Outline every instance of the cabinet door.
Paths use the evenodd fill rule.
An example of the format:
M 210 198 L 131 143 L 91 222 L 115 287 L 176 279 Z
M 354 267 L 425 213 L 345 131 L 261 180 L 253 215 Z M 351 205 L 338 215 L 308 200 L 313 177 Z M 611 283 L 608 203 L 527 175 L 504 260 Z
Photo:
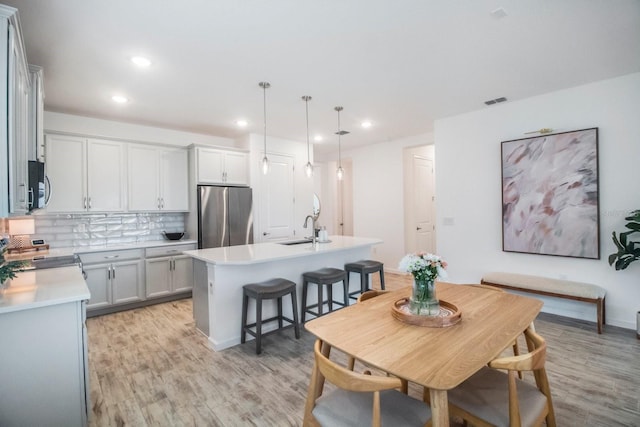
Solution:
M 173 257 L 172 287 L 174 292 L 178 292 L 191 290 L 193 287 L 193 263 L 192 258 L 185 256 Z
M 248 156 L 246 153 L 236 152 L 227 152 L 225 155 L 224 167 L 225 175 L 225 184 L 244 185 L 248 185 L 249 178 L 248 173 Z
M 161 187 L 161 209 L 165 211 L 188 211 L 188 154 L 186 150 L 164 150 L 161 156 L 160 179 Z
M 87 154 L 87 206 L 89 211 L 124 211 L 125 174 L 124 147 L 120 142 L 101 140 L 89 140 Z
M 196 148 L 197 164 L 197 179 L 199 184 L 216 184 L 223 183 L 224 159 L 224 154 L 222 151 L 203 148 Z
M 18 35 L 13 26 L 10 26 L 9 39 L 9 67 L 8 98 L 9 116 L 7 121 L 9 137 L 9 153 L 10 157 L 9 168 L 9 212 L 15 214 L 23 214 L 28 211 L 27 202 L 27 153 L 28 133 L 27 129 L 28 115 L 28 97 L 30 86 L 30 82 L 25 60 L 24 53 L 21 48 L 21 42 Z
M 160 208 L 160 196 L 158 176 L 160 167 L 159 158 L 159 152 L 157 148 L 152 146 L 138 145 L 130 145 L 128 148 L 128 206 L 130 211 L 158 211 Z
M 144 300 L 142 286 L 143 288 L 142 273 L 143 263 L 140 259 L 135 261 L 125 261 L 112 264 L 111 276 L 113 297 L 113 304 L 124 303 L 138 301 Z
M 50 181 L 50 199 L 46 212 L 81 212 L 86 210 L 86 139 L 67 136 L 47 135 L 45 139 L 46 149 L 46 174 Z
M 146 259 L 146 296 L 149 298 L 167 295 L 171 293 L 171 272 L 170 270 L 171 262 L 171 257 L 164 257 L 160 258 Z
M 110 264 L 98 264 L 94 265 L 85 265 L 83 268 L 87 275 L 86 282 L 90 292 L 91 296 L 87 306 L 88 309 L 93 309 L 108 306 L 111 304 L 111 293 Z

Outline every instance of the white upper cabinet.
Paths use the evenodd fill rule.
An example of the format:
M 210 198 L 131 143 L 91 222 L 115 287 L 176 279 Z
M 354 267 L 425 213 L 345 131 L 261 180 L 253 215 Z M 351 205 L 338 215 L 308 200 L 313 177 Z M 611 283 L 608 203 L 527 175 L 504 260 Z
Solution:
M 0 202 L 0 217 L 10 215 L 21 215 L 27 212 L 28 208 L 27 186 L 28 182 L 27 155 L 28 132 L 29 122 L 28 117 L 29 103 L 30 79 L 17 10 L 8 6 L 0 5 L 0 100 L 0 120 L 3 124 L 0 128 L 0 163 L 9 167 L 4 167 L 0 173 L 0 187 L 9 191 L 3 192 Z
M 31 80 L 31 89 L 29 95 L 29 129 L 28 156 L 29 160 L 35 160 L 44 161 L 44 139 L 43 126 L 44 112 L 43 108 L 44 102 L 44 85 L 43 70 L 40 66 L 29 65 L 29 69 Z
M 246 152 L 221 150 L 212 148 L 196 147 L 196 156 L 197 178 L 198 184 L 249 185 L 248 160 L 248 155 Z
M 131 144 L 128 148 L 128 203 L 130 211 L 188 211 L 188 152 L 183 149 L 173 149 L 149 145 Z
M 46 135 L 46 173 L 50 182 L 50 201 L 46 212 L 116 212 L 125 210 L 125 152 L 123 144 L 119 142 L 60 135 Z

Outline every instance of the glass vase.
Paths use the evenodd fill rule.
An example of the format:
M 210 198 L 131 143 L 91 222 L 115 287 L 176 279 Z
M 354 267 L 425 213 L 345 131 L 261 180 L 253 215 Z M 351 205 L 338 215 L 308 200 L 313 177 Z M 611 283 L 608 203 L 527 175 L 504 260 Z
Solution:
M 413 284 L 412 295 L 410 298 L 409 308 L 411 313 L 415 315 L 434 316 L 438 315 L 440 309 L 439 302 L 436 296 L 435 284 L 433 280 L 421 280 L 414 278 Z

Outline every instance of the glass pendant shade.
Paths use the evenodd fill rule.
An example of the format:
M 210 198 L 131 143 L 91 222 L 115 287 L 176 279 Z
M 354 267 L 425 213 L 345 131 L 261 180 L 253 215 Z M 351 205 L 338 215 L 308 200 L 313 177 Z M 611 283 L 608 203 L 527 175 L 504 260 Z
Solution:
M 344 170 L 340 165 L 337 170 L 337 179 L 339 180 L 343 180 L 344 174 Z
M 262 160 L 262 168 L 263 174 L 267 174 L 269 170 L 269 161 L 267 155 L 267 125 L 266 102 L 266 89 L 270 88 L 270 82 L 259 82 L 259 86 L 263 89 L 264 125 L 264 156 Z
M 309 129 L 309 120 L 308 107 L 308 103 L 313 97 L 305 95 L 301 99 L 305 101 L 306 111 L 306 127 L 307 149 L 307 158 L 308 160 L 305 166 L 305 172 L 307 177 L 311 178 L 313 174 L 313 165 L 310 161 L 310 152 Z

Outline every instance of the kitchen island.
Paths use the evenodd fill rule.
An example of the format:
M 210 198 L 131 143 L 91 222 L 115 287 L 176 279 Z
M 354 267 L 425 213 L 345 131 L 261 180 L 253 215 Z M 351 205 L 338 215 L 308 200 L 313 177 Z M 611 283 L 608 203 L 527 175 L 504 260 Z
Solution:
M 183 253 L 194 258 L 194 276 L 193 307 L 196 327 L 208 337 L 211 346 L 216 352 L 240 343 L 242 296 L 243 285 L 281 277 L 297 283 L 298 308 L 301 309 L 302 273 L 325 267 L 344 268 L 344 264 L 364 259 L 370 259 L 372 246 L 383 242 L 379 239 L 344 236 L 330 236 L 328 242 L 313 244 L 309 242 L 296 244 L 274 243 L 262 243 L 187 251 Z M 276 300 L 263 302 L 263 318 L 272 317 L 276 312 Z M 250 302 L 248 318 L 251 323 L 255 320 L 254 300 Z M 290 304 L 284 303 L 283 308 L 285 316 L 292 316 Z M 316 303 L 317 293 L 312 290 L 309 294 L 310 303 Z M 277 326 L 267 324 L 264 331 L 269 331 Z

